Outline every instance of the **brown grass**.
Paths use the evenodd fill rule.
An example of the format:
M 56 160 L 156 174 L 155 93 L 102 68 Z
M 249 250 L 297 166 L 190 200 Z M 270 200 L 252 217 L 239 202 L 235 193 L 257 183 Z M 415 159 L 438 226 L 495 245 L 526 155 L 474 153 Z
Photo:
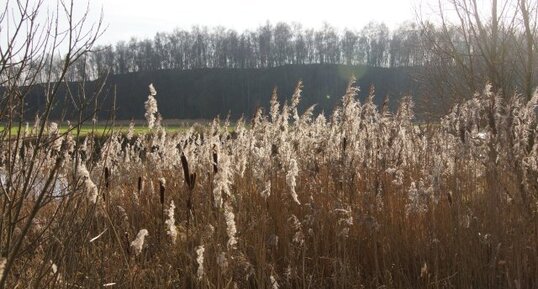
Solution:
M 240 127 L 232 134 L 217 122 L 200 137 L 195 131 L 163 138 L 159 132 L 141 137 L 122 143 L 125 148 L 87 160 L 93 181 L 99 186 L 99 201 L 93 205 L 70 171 L 75 162 L 68 159 L 60 174 L 69 178 L 68 196 L 60 197 L 47 193 L 47 200 L 37 214 L 8 275 L 8 288 L 98 288 L 111 283 L 110 288 L 275 288 L 277 282 L 280 288 L 534 288 L 538 285 L 538 236 L 536 170 L 520 163 L 536 157 L 532 145 L 520 153 L 509 140 L 517 130 L 498 116 L 497 134 L 476 145 L 471 137 L 473 126 L 481 126 L 481 120 L 463 127 L 467 135 L 460 138 L 458 125 L 473 118 L 454 112 L 452 121 L 436 127 L 415 127 L 403 109 L 395 115 L 365 114 L 364 105 L 348 100 L 331 121 L 302 118 L 298 121 L 257 119 L 249 130 Z M 218 207 L 214 191 L 219 175 L 230 169 L 229 194 L 222 190 L 223 203 L 232 206 L 238 243 L 235 247 L 227 245 L 229 239 L 223 205 Z M 19 199 L 27 210 L 10 226 L 3 226 L 2 242 L 6 242 L 9 228 L 14 240 L 36 202 L 33 196 Z M 174 201 L 178 239 L 174 245 L 166 232 L 164 220 L 170 201 Z M 290 157 L 300 164 L 295 186 L 301 205 L 293 201 L 286 175 Z M 129 245 L 141 228 L 149 231 L 142 253 L 136 256 Z M 204 247 L 204 273 L 199 277 L 196 249 L 199 245 Z M 409 190 L 413 181 L 422 192 L 414 209 Z M 528 141 L 536 139 L 536 117 L 524 121 L 532 129 Z M 358 124 L 351 124 L 352 105 L 359 107 Z M 134 152 L 140 158 L 125 160 L 125 152 Z M 267 159 L 255 153 L 265 146 Z M 236 168 L 245 159 L 245 171 Z M 227 156 L 231 167 L 226 167 L 222 160 Z M 0 205 L 12 204 L 3 196 Z M 403 174 L 400 184 L 394 170 Z M 270 183 L 270 196 L 263 193 Z M 355 97 L 351 88 L 346 97 Z M 479 101 L 488 101 L 487 92 Z M 166 180 L 165 186 L 159 182 L 160 177 Z M 288 107 L 291 116 L 295 108 Z

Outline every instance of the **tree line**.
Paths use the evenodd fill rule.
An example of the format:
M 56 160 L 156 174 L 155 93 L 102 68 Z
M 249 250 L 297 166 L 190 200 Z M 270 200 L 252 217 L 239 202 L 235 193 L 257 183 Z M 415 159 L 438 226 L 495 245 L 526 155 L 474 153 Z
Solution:
M 324 24 L 320 29 L 304 28 L 299 24 L 280 23 L 274 24 L 268 23 L 253 30 L 247 30 L 240 33 L 234 30 L 221 27 L 212 28 L 195 26 L 189 30 L 177 29 L 169 33 L 157 33 L 153 39 L 132 39 L 128 41 L 120 41 L 113 45 L 98 46 L 73 72 L 73 76 L 101 77 L 109 73 L 116 74 L 167 69 L 232 68 L 268 68 L 291 64 L 331 64 L 364 65 L 375 67 L 402 67 L 421 65 L 427 60 L 427 54 L 421 42 L 421 29 L 419 25 L 410 22 L 402 24 L 399 28 L 391 32 L 386 24 L 371 22 L 359 31 L 346 29 L 342 32 L 328 24 Z
M 210 27 L 195 26 L 188 30 L 178 28 L 169 33 L 159 32 L 151 39 L 140 39 L 132 38 L 128 41 L 120 41 L 113 45 L 100 45 L 70 69 L 68 77 L 73 80 L 96 79 L 106 75 L 174 69 L 185 70 L 208 68 L 268 68 L 291 64 L 339 64 L 389 68 L 400 67 L 428 67 L 426 74 L 419 76 L 424 84 L 429 83 L 434 94 L 441 96 L 470 95 L 488 82 L 492 83 L 494 87 L 508 93 L 520 91 L 530 96 L 537 83 L 536 75 L 537 43 L 536 30 L 538 5 L 527 0 L 512 0 L 505 2 L 512 8 L 500 10 L 498 1 L 491 1 L 489 14 L 476 5 L 476 0 L 458 0 L 451 4 L 439 4 L 440 21 L 434 23 L 419 19 L 415 22 L 405 22 L 392 31 L 383 23 L 371 22 L 359 30 L 345 29 L 341 31 L 326 23 L 320 29 L 306 28 L 296 23 L 267 23 L 255 29 L 241 32 L 223 27 Z M 456 11 L 459 21 L 450 21 L 449 13 L 444 11 Z

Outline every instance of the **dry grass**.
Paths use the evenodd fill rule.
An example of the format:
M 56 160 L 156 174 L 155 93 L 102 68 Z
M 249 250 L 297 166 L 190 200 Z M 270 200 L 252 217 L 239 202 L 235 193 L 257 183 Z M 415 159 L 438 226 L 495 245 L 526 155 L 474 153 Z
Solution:
M 536 96 L 527 103 L 515 98 L 504 102 L 487 90 L 457 107 L 437 125 L 417 127 L 412 122 L 412 102 L 406 97 L 395 114 L 377 110 L 370 99 L 364 104 L 357 102 L 355 90 L 351 84 L 340 106 L 328 121 L 322 116 L 313 117 L 308 111 L 299 116 L 296 109 L 300 97 L 300 85 L 289 104 L 281 105 L 273 99 L 269 116 L 259 113 L 248 127 L 240 121 L 233 133 L 216 120 L 210 128 L 170 135 L 158 126 L 148 134 L 129 139 L 115 134 L 98 147 L 88 137 L 85 145 L 60 135 L 61 149 L 48 148 L 37 151 L 36 185 L 50 174 L 55 184 L 63 180 L 65 188 L 46 187 L 33 194 L 18 193 L 24 180 L 16 175 L 29 166 L 28 157 L 36 149 L 28 142 L 13 150 L 5 141 L 2 149 L 3 188 L 10 182 L 9 199 L 4 195 L 0 199 L 0 206 L 23 205 L 20 215 L 2 219 L 2 245 L 23 233 L 22 243 L 8 274 L 7 288 L 265 288 L 536 288 L 538 284 L 537 155 Z M 91 202 L 86 181 L 75 169 L 83 165 L 88 167 L 90 179 L 98 188 L 98 202 Z M 139 255 L 131 244 L 142 228 L 148 232 Z M 168 207 L 173 200 L 177 241 L 171 239 Z M 23 229 L 30 217 L 31 221 L 26 235 Z M 37 203 L 39 210 L 35 216 L 30 213 Z

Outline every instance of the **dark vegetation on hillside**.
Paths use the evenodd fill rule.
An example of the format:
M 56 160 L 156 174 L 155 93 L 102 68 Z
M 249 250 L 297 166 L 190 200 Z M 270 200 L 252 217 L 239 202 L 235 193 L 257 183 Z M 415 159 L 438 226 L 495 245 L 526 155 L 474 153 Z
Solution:
M 98 117 L 100 121 L 112 116 L 114 96 L 116 101 L 115 112 L 116 119 L 143 119 L 147 84 L 154 83 L 159 89 L 157 99 L 162 117 L 166 119 L 210 119 L 217 116 L 226 117 L 229 113 L 233 120 L 242 117 L 251 118 L 257 108 L 267 106 L 272 90 L 276 87 L 282 96 L 290 95 L 300 79 L 305 84 L 304 97 L 299 109 L 302 111 L 311 106 L 316 104 L 316 111 L 329 114 L 341 99 L 342 92 L 351 77 L 355 76 L 361 91 L 358 96 L 363 99 L 367 96 L 371 87 L 375 87 L 376 93 L 375 103 L 381 105 L 387 95 L 390 100 L 390 107 L 394 109 L 402 96 L 411 95 L 416 96 L 421 94 L 419 85 L 412 77 L 417 68 L 388 68 L 326 64 L 324 65 L 287 65 L 273 68 L 255 69 L 198 69 L 185 71 L 179 70 L 163 70 L 151 72 L 140 72 L 109 76 L 103 89 L 106 96 L 98 106 L 102 107 Z M 56 119 L 73 119 L 74 104 L 78 102 L 76 98 L 68 97 L 63 86 L 59 95 L 62 95 L 51 116 Z M 32 119 L 36 112 L 43 108 L 42 97 L 42 88 L 35 88 L 27 98 L 27 119 Z M 86 97 L 90 95 L 99 87 L 100 79 L 85 84 Z M 77 96 L 82 94 L 79 83 L 71 82 L 70 89 Z M 423 111 L 419 99 L 415 98 L 420 116 Z

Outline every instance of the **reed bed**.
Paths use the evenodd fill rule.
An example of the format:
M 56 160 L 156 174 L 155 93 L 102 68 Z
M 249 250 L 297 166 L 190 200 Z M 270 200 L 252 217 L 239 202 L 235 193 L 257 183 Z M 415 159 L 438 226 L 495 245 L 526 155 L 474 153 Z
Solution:
M 387 105 L 376 108 L 373 93 L 362 103 L 357 99 L 357 89 L 352 81 L 339 105 L 329 117 L 313 114 L 313 108 L 298 112 L 302 83 L 288 101 L 279 104 L 275 89 L 268 112 L 259 110 L 250 122 L 239 121 L 233 131 L 229 131 L 229 121 L 216 119 L 210 126 L 192 128 L 184 132 L 170 133 L 159 123 L 157 90 L 151 86 L 146 106 L 149 129 L 147 134 L 115 133 L 100 141 L 90 134 L 80 137 L 58 131 L 58 126 L 51 123 L 43 133 L 49 141 L 39 147 L 30 142 L 3 141 L 0 146 L 1 206 L 5 208 L 1 222 L 2 261 L 7 288 L 508 288 L 538 288 L 538 164 L 537 93 L 529 100 L 516 96 L 505 98 L 492 92 L 489 86 L 465 102 L 457 105 L 434 125 L 415 125 L 412 98 L 403 97 L 397 111 L 390 112 Z M 38 133 L 37 129 L 28 128 L 22 133 L 28 137 Z

